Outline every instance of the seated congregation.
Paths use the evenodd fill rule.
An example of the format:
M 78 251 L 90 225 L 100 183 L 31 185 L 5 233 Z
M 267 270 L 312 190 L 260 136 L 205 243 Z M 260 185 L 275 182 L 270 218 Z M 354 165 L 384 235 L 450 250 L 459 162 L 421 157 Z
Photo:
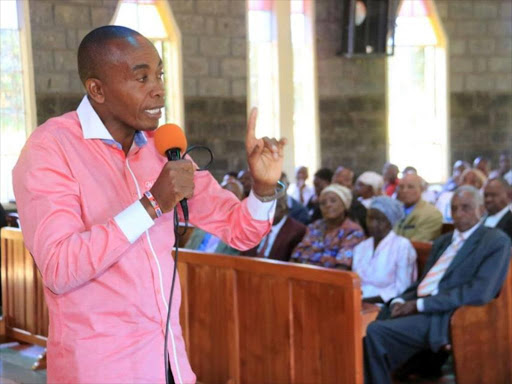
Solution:
M 399 179 L 397 166 L 388 163 L 384 165 L 383 176 L 368 170 L 355 179 L 353 171 L 342 165 L 333 172 L 325 167 L 314 174 L 313 187 L 307 186 L 308 170 L 304 166 L 297 169 L 296 182 L 290 185 L 287 195 L 278 200 L 272 230 L 255 248 L 237 253 L 243 256 L 264 258 L 355 272 L 360 277 L 363 302 L 380 306 L 378 318 L 368 326 L 364 340 L 365 383 L 391 383 L 393 371 L 395 378 L 412 373 L 436 377 L 442 374 L 440 368 L 448 356 L 445 350 L 450 343 L 450 319 L 457 308 L 468 305 L 484 305 L 497 296 L 504 282 L 510 264 L 512 231 L 512 188 L 507 177 L 510 173 L 510 156 L 501 154 L 499 169 L 485 173 L 478 165 L 483 158 L 477 158 L 473 168 L 464 161 L 455 161 L 452 178 L 438 190 L 429 190 L 429 186 L 412 167 L 404 171 Z M 431 252 L 426 259 L 419 260 L 416 249 L 418 245 L 431 243 Z M 412 360 L 422 357 L 423 367 L 414 371 Z M 207 250 L 196 245 L 189 241 L 186 248 Z M 283 173 L 282 180 L 288 182 Z
M 510 262 L 512 230 L 512 187 L 504 176 L 511 170 L 504 167 L 503 172 L 491 171 L 487 178 L 479 168 L 467 168 L 468 164 L 459 161 L 454 164 L 453 176 L 438 194 L 439 198 L 449 196 L 449 222 L 432 200 L 425 182 L 412 168 L 398 177 L 397 167 L 386 163 L 382 175 L 368 171 L 355 178 L 352 170 L 342 165 L 334 172 L 324 167 L 315 173 L 312 188 L 301 199 L 301 191 L 306 190 L 307 169 L 299 168 L 292 194 L 283 195 L 277 201 L 272 229 L 255 248 L 241 251 L 227 246 L 222 240 L 198 228 L 194 228 L 184 247 L 201 251 L 203 259 L 211 253 L 275 260 L 292 264 L 307 264 L 322 268 L 353 272 L 359 276 L 363 316 L 368 305 L 375 308 L 376 319 L 363 324 L 364 379 L 366 383 L 408 382 L 410 375 L 440 376 L 440 368 L 449 354 L 447 350 L 454 336 L 449 324 L 458 308 L 469 305 L 481 306 L 496 298 L 503 286 Z M 242 200 L 251 183 L 251 175 L 247 170 L 227 175 L 221 185 Z M 422 249 L 430 249 L 428 257 L 422 254 Z M 287 176 L 283 174 L 281 180 L 288 185 Z M 315 212 L 319 219 L 311 219 Z

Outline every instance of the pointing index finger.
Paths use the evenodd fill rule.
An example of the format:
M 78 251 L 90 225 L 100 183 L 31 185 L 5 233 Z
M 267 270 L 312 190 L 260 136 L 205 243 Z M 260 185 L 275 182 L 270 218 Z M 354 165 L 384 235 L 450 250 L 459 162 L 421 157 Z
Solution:
M 247 129 L 247 140 L 251 140 L 255 139 L 255 129 L 258 111 L 259 110 L 255 107 L 254 106 L 251 110 L 249 117 Z

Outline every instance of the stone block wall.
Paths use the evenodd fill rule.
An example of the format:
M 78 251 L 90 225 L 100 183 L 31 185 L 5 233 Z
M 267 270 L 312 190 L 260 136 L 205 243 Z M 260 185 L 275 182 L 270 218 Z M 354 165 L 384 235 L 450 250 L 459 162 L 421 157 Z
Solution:
M 93 28 L 109 23 L 117 4 L 115 0 L 29 0 L 34 70 L 34 81 L 35 85 L 38 125 L 52 117 L 76 108 L 85 93 L 77 73 L 76 55 L 80 41 Z
M 206 144 L 214 150 L 215 161 L 211 169 L 213 174 L 220 179 L 225 172 L 245 168 L 246 84 L 246 51 L 245 0 L 171 0 L 170 4 L 182 34 L 185 107 L 185 126 L 190 144 Z M 30 0 L 30 11 L 38 124 L 42 123 L 49 118 L 75 109 L 85 93 L 77 73 L 76 55 L 80 41 L 93 28 L 110 23 L 117 5 L 117 0 Z
M 210 145 L 215 152 L 216 160 L 212 170 L 217 178 L 229 170 L 237 170 L 245 167 L 244 137 L 245 133 L 247 81 L 245 0 L 169 0 L 182 34 L 186 129 L 190 143 Z M 470 160 L 479 153 L 496 159 L 499 150 L 512 148 L 512 14 L 510 0 L 436 0 L 437 7 L 449 40 L 450 137 L 452 161 L 459 158 Z M 322 164 L 333 168 L 341 164 L 351 167 L 358 173 L 368 169 L 379 171 L 386 160 L 386 58 L 348 59 L 337 55 L 340 45 L 340 0 L 316 0 L 316 33 L 319 106 Z M 75 109 L 84 93 L 76 69 L 76 53 L 80 40 L 92 28 L 109 23 L 115 11 L 117 0 L 29 0 L 35 73 L 36 100 L 39 124 L 50 117 Z
M 498 154 L 504 150 L 512 151 L 512 2 L 505 0 L 436 0 L 437 9 L 449 40 L 449 78 L 450 100 L 450 149 L 452 162 L 458 159 L 472 161 L 477 155 L 485 155 L 492 159 L 493 167 L 497 166 Z
M 386 108 L 385 57 L 347 58 L 336 55 L 341 46 L 341 2 L 337 0 L 319 0 L 315 2 L 316 12 L 316 32 L 319 104 L 320 138 L 322 165 L 333 169 L 340 165 L 351 167 L 357 174 L 367 170 L 374 170 L 380 172 L 386 159 L 387 126 L 386 121 Z

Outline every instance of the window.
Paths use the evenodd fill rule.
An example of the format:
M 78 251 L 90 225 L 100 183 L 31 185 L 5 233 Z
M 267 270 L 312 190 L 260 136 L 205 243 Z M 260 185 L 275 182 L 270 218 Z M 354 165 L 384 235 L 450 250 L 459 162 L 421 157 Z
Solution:
M 164 75 L 166 94 L 165 108 L 163 112 L 160 124 L 174 123 L 184 128 L 184 107 L 182 87 L 181 35 L 168 2 L 161 0 L 120 0 L 113 19 L 112 24 L 125 26 L 137 31 L 153 42 L 163 61 Z
M 295 165 L 305 165 L 313 172 L 318 168 L 319 158 L 318 126 L 315 66 L 314 25 L 314 2 L 310 0 L 248 0 L 248 43 L 249 51 L 248 62 L 249 68 L 248 107 L 257 106 L 259 110 L 256 132 L 257 136 L 286 137 L 289 142 L 284 164 L 285 171 L 293 178 Z
M 18 158 L 20 152 L 27 138 L 35 126 L 35 108 L 33 78 L 33 70 L 31 60 L 30 29 L 28 15 L 28 1 L 2 0 L 0 4 L 0 43 L 1 49 L 0 70 L 0 197 L 0 202 L 4 203 L 15 200 L 12 185 L 12 170 Z
M 448 168 L 447 145 L 447 115 L 446 40 L 432 0 L 404 0 L 399 11 L 395 35 L 395 54 L 388 59 L 388 120 L 389 160 L 402 168 L 409 165 L 414 166 L 423 177 L 430 182 L 440 182 L 446 180 Z

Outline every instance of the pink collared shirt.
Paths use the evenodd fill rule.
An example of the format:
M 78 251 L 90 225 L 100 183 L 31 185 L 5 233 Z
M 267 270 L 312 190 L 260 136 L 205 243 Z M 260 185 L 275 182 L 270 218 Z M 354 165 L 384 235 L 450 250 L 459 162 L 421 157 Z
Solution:
M 174 242 L 172 211 L 153 221 L 139 201 L 145 191 L 151 188 L 167 160 L 155 150 L 152 131 L 145 134 L 148 143 L 134 144 L 126 157 L 113 140 L 85 96 L 77 111 L 49 120 L 35 131 L 28 140 L 13 172 L 14 188 L 25 242 L 42 274 L 50 318 L 47 377 L 49 383 L 164 383 L 164 332 L 173 266 L 171 252 Z M 254 247 L 271 228 L 275 203 L 260 203 L 253 195 L 241 202 L 230 192 L 223 190 L 208 172 L 195 172 L 195 196 L 189 200 L 190 222 L 219 237 L 234 248 L 247 249 Z M 189 364 L 179 321 L 181 290 L 178 278 L 173 299 L 168 348 L 173 375 L 176 383 L 194 383 L 196 379 Z

